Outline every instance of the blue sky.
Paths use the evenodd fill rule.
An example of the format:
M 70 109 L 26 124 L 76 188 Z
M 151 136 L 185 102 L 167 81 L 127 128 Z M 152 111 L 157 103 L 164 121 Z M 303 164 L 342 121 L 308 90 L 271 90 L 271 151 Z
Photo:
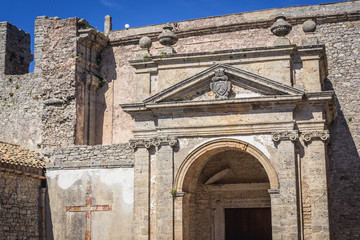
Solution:
M 57 16 L 61 18 L 77 17 L 84 18 L 93 26 L 103 32 L 104 16 L 108 14 L 112 16 L 113 20 L 113 30 L 123 29 L 125 24 L 129 24 L 131 28 L 134 27 L 164 23 L 204 17 L 214 16 L 242 12 L 281 7 L 300 5 L 307 5 L 334 2 L 326 0 L 272 0 L 268 1 L 262 0 L 156 0 L 152 1 L 136 0 L 131 1 L 117 0 L 89 0 L 85 1 L 81 0 L 1 0 L 0 15 L 0 21 L 8 21 L 32 35 L 32 46 L 33 48 L 34 22 L 37 16 L 46 15 L 52 17 Z

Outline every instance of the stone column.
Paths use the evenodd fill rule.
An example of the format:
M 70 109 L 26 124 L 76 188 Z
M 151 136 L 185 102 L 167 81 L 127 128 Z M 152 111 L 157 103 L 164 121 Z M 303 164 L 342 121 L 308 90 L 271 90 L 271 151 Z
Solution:
M 327 174 L 325 143 L 329 136 L 327 131 L 310 131 L 308 132 L 303 132 L 300 143 L 301 143 L 303 150 L 301 156 L 301 179 L 303 215 L 304 235 L 304 239 L 329 239 L 329 229 L 328 206 Z
M 297 178 L 295 156 L 295 148 L 294 143 L 298 138 L 298 131 L 287 131 L 289 132 L 273 133 L 273 139 L 276 143 L 278 151 L 276 159 L 273 159 L 275 167 L 277 171 L 279 180 L 279 189 L 269 189 L 271 200 L 272 226 L 272 232 L 273 240 L 282 239 L 292 239 L 297 240 L 299 236 L 298 217 L 297 183 Z
M 134 182 L 134 237 L 135 240 L 149 240 L 149 213 L 150 209 L 149 188 L 150 190 L 149 181 L 149 159 L 150 157 L 148 149 L 144 147 L 138 147 L 135 151 Z

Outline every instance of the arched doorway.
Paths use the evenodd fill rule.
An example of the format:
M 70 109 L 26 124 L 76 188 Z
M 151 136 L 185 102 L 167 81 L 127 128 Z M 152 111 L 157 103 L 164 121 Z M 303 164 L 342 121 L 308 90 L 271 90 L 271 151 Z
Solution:
M 181 207 L 182 235 L 183 239 L 212 239 L 216 240 L 249 239 L 271 239 L 271 203 L 268 189 L 277 189 L 278 181 L 276 173 L 269 161 L 263 153 L 253 146 L 245 142 L 234 139 L 218 139 L 204 144 L 195 150 L 185 159 L 178 172 L 175 183 L 178 191 L 185 192 L 184 197 L 175 207 L 178 213 Z M 178 214 L 175 228 L 179 231 L 180 219 Z M 178 233 L 177 239 L 182 239 Z

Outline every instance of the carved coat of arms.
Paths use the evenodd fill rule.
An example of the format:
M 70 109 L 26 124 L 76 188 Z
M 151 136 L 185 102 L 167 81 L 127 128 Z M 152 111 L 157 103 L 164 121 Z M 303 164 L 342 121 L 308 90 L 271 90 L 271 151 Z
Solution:
M 212 81 L 210 84 L 210 89 L 216 94 L 216 98 L 223 99 L 227 99 L 230 93 L 231 89 L 231 83 L 228 79 L 228 78 L 224 73 L 225 70 L 223 68 L 219 68 L 221 69 L 215 70 L 215 75 L 212 79 Z

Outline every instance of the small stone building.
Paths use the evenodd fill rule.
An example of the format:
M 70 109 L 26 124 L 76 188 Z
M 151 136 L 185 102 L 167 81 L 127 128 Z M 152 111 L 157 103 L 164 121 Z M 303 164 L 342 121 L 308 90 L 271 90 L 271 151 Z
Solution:
M 7 22 L 0 23 L 0 140 L 17 144 L 42 153 L 52 161 L 46 166 L 47 208 L 46 235 L 48 239 L 130 239 L 223 240 L 244 238 L 263 239 L 356 239 L 360 237 L 360 131 L 359 106 L 360 1 L 348 1 L 328 4 L 282 8 L 220 16 L 120 30 L 112 30 L 111 16 L 106 16 L 104 34 L 96 30 L 85 20 L 78 18 L 61 19 L 43 16 L 36 18 L 34 56 L 30 54 L 29 35 Z M 35 61 L 34 73 L 23 73 L 32 57 Z M 22 39 L 16 46 L 11 42 Z
M 46 161 L 40 154 L 17 145 L 0 142 L 0 234 L 0 238 L 8 240 L 13 239 L 45 239 L 45 182 L 44 169 Z

